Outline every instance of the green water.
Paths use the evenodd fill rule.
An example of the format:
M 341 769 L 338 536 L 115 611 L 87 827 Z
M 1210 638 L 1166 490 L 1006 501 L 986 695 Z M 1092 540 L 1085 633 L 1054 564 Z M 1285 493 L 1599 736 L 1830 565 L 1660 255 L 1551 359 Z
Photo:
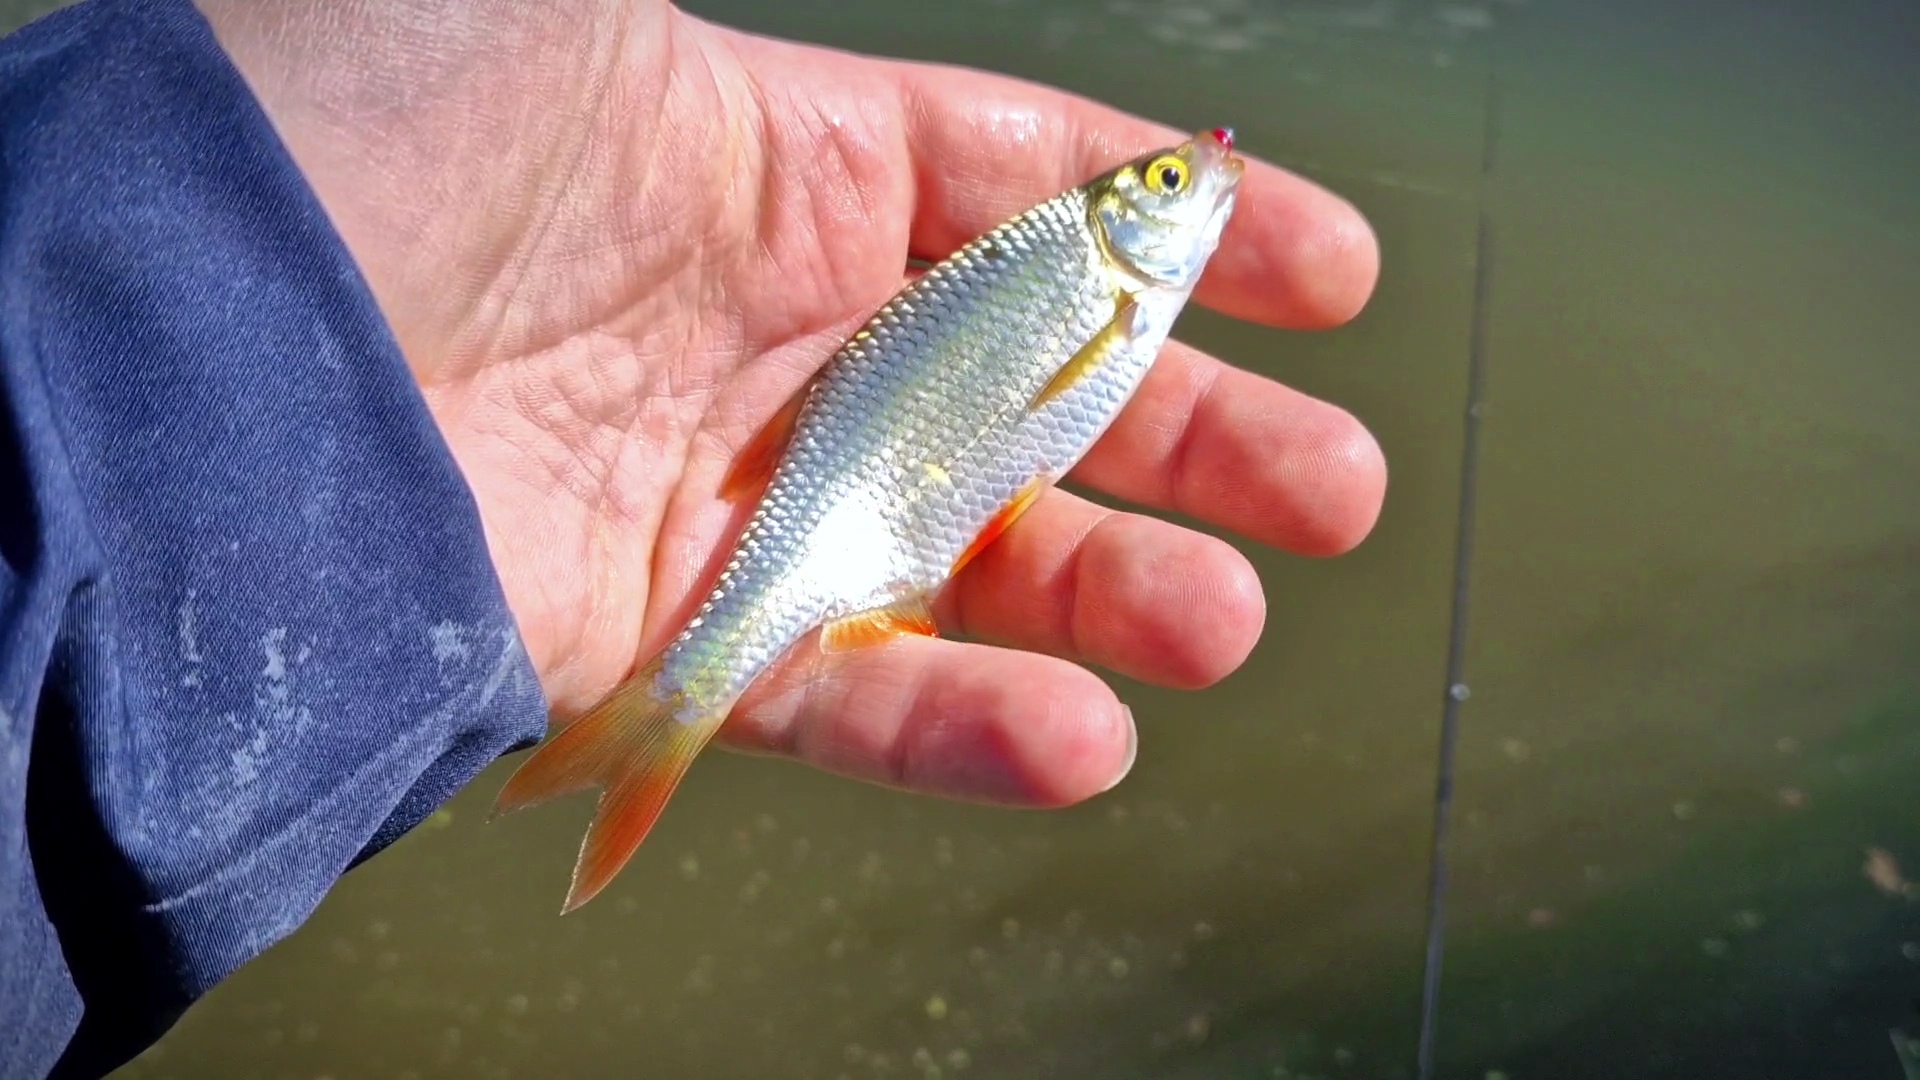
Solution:
M 1383 240 L 1378 298 L 1350 329 L 1302 336 L 1190 317 L 1189 339 L 1352 409 L 1379 434 L 1394 475 L 1379 531 L 1353 556 L 1323 563 L 1254 552 L 1272 601 L 1265 642 L 1239 675 L 1200 695 L 1121 685 L 1143 726 L 1139 765 L 1120 789 L 1069 813 L 1024 814 L 919 801 L 756 759 L 705 758 L 636 863 L 602 901 L 563 921 L 553 915 L 587 808 L 571 803 L 482 826 L 498 767 L 430 824 L 345 880 L 308 926 L 219 989 L 123 1076 L 145 1080 L 240 1077 L 1210 1078 L 1413 1077 L 1420 1024 L 1434 792 L 1447 673 L 1476 295 L 1482 316 L 1480 436 L 1436 1075 L 1476 1080 L 1902 1078 L 1905 1032 L 1920 1032 L 1920 774 L 1920 10 L 1899 0 L 1338 0 L 736 0 L 687 5 L 721 22 L 858 49 L 986 66 L 1063 85 L 1187 128 L 1232 123 L 1245 147 L 1333 186 L 1363 207 Z

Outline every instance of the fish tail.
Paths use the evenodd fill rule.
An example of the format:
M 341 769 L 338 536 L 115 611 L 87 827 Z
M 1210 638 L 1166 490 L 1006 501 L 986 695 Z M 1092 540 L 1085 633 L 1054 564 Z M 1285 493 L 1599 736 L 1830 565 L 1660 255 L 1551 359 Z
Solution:
M 497 796 L 494 813 L 508 813 L 595 786 L 602 789 L 595 815 L 585 835 L 562 914 L 573 911 L 594 897 L 618 874 L 647 835 L 692 762 L 725 720 L 725 709 L 687 724 L 674 715 L 682 700 L 655 694 L 654 684 L 661 665 L 656 658 L 582 716 L 553 735 L 520 766 Z

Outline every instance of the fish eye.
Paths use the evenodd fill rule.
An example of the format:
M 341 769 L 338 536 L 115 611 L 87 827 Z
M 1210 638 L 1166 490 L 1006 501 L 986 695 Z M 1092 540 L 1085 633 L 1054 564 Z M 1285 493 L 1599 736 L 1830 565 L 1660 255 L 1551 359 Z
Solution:
M 1175 194 L 1184 189 L 1189 179 L 1187 164 L 1178 157 L 1167 155 L 1154 160 L 1145 168 L 1143 179 L 1149 190 L 1158 195 Z

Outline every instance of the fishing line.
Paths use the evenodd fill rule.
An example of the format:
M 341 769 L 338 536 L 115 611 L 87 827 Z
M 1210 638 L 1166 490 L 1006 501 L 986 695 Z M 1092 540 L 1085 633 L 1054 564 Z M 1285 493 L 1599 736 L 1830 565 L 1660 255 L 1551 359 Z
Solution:
M 1493 262 L 1493 233 L 1486 201 L 1486 184 L 1493 170 L 1498 133 L 1498 84 L 1491 71 L 1487 83 L 1475 261 L 1475 276 L 1458 505 L 1454 582 L 1436 784 L 1417 1073 L 1419 1080 L 1432 1080 L 1444 944 L 1447 861 L 1460 712 L 1469 695 L 1464 671 L 1480 452 L 1480 426 L 1485 412 L 1484 397 L 1488 311 Z

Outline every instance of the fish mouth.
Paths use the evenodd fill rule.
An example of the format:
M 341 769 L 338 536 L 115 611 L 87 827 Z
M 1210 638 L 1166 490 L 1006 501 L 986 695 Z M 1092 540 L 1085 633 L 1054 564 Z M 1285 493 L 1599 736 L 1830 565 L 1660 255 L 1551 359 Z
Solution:
M 1232 127 L 1220 127 L 1196 135 L 1193 141 L 1195 163 L 1200 171 L 1209 178 L 1214 198 L 1212 216 L 1215 220 L 1211 223 L 1216 230 L 1224 224 L 1224 217 L 1232 208 L 1245 168 L 1245 160 L 1234 152 L 1235 136 Z
M 1235 138 L 1232 127 L 1220 127 L 1196 135 L 1192 141 L 1195 163 L 1212 177 L 1218 198 L 1229 198 L 1244 174 L 1245 161 L 1234 152 Z
M 1200 246 L 1208 259 L 1216 249 L 1234 208 L 1240 183 L 1245 169 L 1245 160 L 1234 152 L 1234 133 L 1231 128 L 1223 127 L 1197 134 L 1191 142 L 1194 171 L 1211 190 L 1212 204 L 1201 232 Z

